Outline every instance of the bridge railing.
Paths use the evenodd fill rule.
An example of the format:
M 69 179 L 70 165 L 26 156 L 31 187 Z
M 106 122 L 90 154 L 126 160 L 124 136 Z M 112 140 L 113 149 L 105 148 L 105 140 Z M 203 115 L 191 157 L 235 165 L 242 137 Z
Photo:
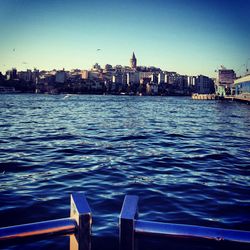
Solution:
M 173 237 L 195 239 L 202 239 L 214 241 L 223 241 L 243 243 L 250 243 L 250 232 L 246 231 L 224 229 L 199 226 L 167 223 L 156 222 L 140 220 L 137 219 L 138 215 L 138 196 L 131 195 L 127 195 L 124 200 L 121 212 L 119 219 L 119 232 L 120 250 L 134 250 L 135 244 L 135 237 L 141 235 L 148 237 L 150 236 L 154 237 L 158 236 L 163 237 Z
M 70 250 L 90 250 L 91 246 L 90 238 L 91 234 L 92 214 L 89 206 L 84 194 L 79 193 L 75 193 L 71 195 L 70 208 L 70 217 L 68 218 L 59 219 L 21 225 L 8 227 L 0 228 L 0 241 L 8 241 L 19 239 L 30 238 L 43 237 L 58 235 L 70 235 Z

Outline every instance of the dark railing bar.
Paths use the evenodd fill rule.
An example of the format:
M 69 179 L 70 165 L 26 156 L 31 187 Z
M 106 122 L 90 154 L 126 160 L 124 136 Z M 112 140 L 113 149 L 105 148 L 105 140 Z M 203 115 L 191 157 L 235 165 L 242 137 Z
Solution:
M 75 193 L 71 195 L 70 202 L 70 218 L 59 219 L 33 223 L 0 228 L 0 241 L 9 240 L 28 238 L 28 237 L 43 236 L 41 237 L 56 235 L 70 235 L 70 250 L 91 250 L 91 240 L 92 214 L 89 205 L 83 193 Z
M 0 241 L 14 239 L 19 238 L 23 238 L 37 236 L 44 236 L 48 235 L 50 236 L 56 234 L 64 235 L 68 234 L 72 234 L 76 232 L 77 224 L 75 220 L 70 218 L 63 218 L 65 219 L 60 219 L 33 223 L 7 227 L 3 228 L 0 228 Z
M 176 224 L 157 222 L 150 221 L 138 220 L 136 211 L 138 211 L 138 196 L 130 195 L 126 195 L 123 204 L 121 213 L 119 219 L 119 224 L 120 250 L 134 250 L 136 241 L 135 240 L 135 236 L 141 236 L 139 235 L 150 236 L 173 237 L 195 239 L 203 239 L 215 241 L 223 241 L 241 243 L 250 243 L 250 231 L 231 230 L 229 229 L 214 228 L 199 226 Z
M 119 217 L 119 229 L 120 227 L 119 236 L 120 247 L 121 245 L 123 249 L 132 249 L 135 243 L 134 236 L 134 230 L 135 225 L 134 220 L 137 216 L 137 210 L 138 196 L 131 195 L 127 195 L 124 200 L 120 216 Z
M 215 228 L 206 227 L 200 226 L 177 224 L 166 223 L 147 221 L 139 220 L 135 220 L 135 234 L 140 235 L 151 236 L 178 237 L 194 239 L 204 239 L 218 241 L 226 241 L 242 243 L 250 243 L 250 232 L 246 231 Z

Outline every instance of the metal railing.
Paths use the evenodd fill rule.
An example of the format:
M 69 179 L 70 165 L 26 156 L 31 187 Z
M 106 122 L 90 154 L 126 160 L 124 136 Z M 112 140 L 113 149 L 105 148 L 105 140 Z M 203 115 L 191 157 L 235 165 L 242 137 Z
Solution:
M 2 241 L 20 239 L 28 238 L 33 237 L 43 237 L 57 235 L 70 235 L 70 250 L 91 250 L 91 244 L 90 240 L 91 234 L 92 214 L 89 206 L 84 194 L 80 193 L 76 193 L 71 195 L 70 208 L 70 218 L 66 218 L 46 221 L 34 223 L 8 227 L 0 228 L 0 242 Z
M 119 219 L 119 232 L 120 250 L 133 250 L 135 245 L 135 236 L 140 235 L 150 236 L 173 237 L 180 237 L 192 239 L 202 239 L 216 241 L 223 241 L 243 243 L 250 243 L 250 232 L 246 231 L 224 229 L 199 226 L 165 223 L 137 220 L 138 214 L 138 196 L 131 195 L 127 195 L 124 200 L 121 212 Z
M 203 239 L 215 241 L 223 241 L 243 243 L 250 243 L 250 232 L 246 231 L 222 229 L 218 228 L 212 228 L 199 226 L 164 223 L 140 220 L 137 219 L 138 215 L 138 196 L 131 195 L 127 195 L 124 200 L 119 220 L 119 232 L 120 250 L 134 250 L 136 236 L 144 235 L 144 236 L 179 237 L 194 239 Z M 70 250 L 91 250 L 91 237 L 92 215 L 90 208 L 84 194 L 80 193 L 71 194 L 71 200 L 70 217 L 61 219 L 40 222 L 22 225 L 0 228 L 0 242 L 4 241 L 34 237 L 42 237 L 58 235 L 70 235 Z

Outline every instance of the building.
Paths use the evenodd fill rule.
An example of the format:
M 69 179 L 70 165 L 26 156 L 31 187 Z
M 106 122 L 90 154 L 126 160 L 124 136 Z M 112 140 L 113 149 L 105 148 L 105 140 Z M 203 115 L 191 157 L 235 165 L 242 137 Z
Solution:
M 145 78 L 150 78 L 152 74 L 152 72 L 148 71 L 141 71 L 143 72 L 139 71 L 139 75 L 140 79 L 141 80 Z
M 158 75 L 154 73 L 152 73 L 150 77 L 151 79 L 152 84 L 153 83 L 157 83 L 158 85 Z
M 139 72 L 128 72 L 127 75 L 127 83 L 128 85 L 138 83 L 140 82 L 140 77 Z
M 38 69 L 34 68 L 33 72 L 32 73 L 32 81 L 36 83 L 39 81 L 40 73 Z
M 98 71 L 88 71 L 88 79 L 93 80 L 101 79 L 102 77 L 102 73 L 101 73 Z
M 105 65 L 105 70 L 108 71 L 112 71 L 113 69 L 112 65 L 108 64 Z
M 174 94 L 181 95 L 187 95 L 189 93 L 188 84 L 188 76 L 184 75 L 183 75 L 178 74 L 174 76 L 174 83 L 171 85 L 173 86 L 172 90 Z
M 226 69 L 221 69 L 220 71 L 219 69 L 218 80 L 218 84 L 220 85 L 224 85 L 226 87 L 230 88 L 233 86 L 234 82 L 235 78 L 236 80 L 236 75 L 234 71 L 235 70 L 228 69 L 230 70 Z
M 27 72 L 25 71 L 19 71 L 18 74 L 18 78 L 21 80 L 27 81 Z
M 195 86 L 196 81 L 196 77 L 194 76 L 189 76 L 188 79 L 188 86 L 191 87 Z
M 160 72 L 158 75 L 158 84 L 164 83 L 165 79 L 165 77 L 164 73 Z
M 35 69 L 32 73 L 32 71 L 28 69 L 29 70 L 24 71 L 20 71 L 16 74 L 18 75 L 18 79 L 28 82 L 36 82 L 37 78 L 39 78 L 39 71 Z
M 8 80 L 12 80 L 17 79 L 17 69 L 15 68 L 11 69 L 13 70 L 8 70 L 6 73 L 6 79 Z
M 246 75 L 246 76 L 240 78 L 234 81 L 235 93 L 235 95 L 250 94 L 250 75 Z
M 83 70 L 82 69 L 81 74 L 82 79 L 88 79 L 88 70 Z
M 1 71 L 0 74 L 0 83 L 4 82 L 5 78 L 3 74 L 2 73 Z
M 167 72 L 165 75 L 165 81 L 164 79 L 165 83 L 170 84 L 174 84 L 176 81 L 177 77 L 177 73 L 175 72 Z
M 213 94 L 215 92 L 214 81 L 210 78 L 206 76 L 202 75 L 198 75 L 200 76 L 197 76 L 195 84 L 195 92 L 199 94 Z
M 63 70 L 61 71 L 57 71 L 55 75 L 55 82 L 60 83 L 65 83 L 66 79 L 67 76 L 65 71 Z
M 146 91 L 147 95 L 157 95 L 158 93 L 158 85 L 159 87 L 158 83 L 157 83 L 152 82 L 148 83 L 146 87 Z
M 27 71 L 27 81 L 32 81 L 32 72 L 29 68 Z
M 130 65 L 132 69 L 136 69 L 137 65 L 137 60 L 135 56 L 134 51 L 132 57 L 130 60 Z
M 94 66 L 93 64 L 92 71 L 101 71 L 101 66 L 97 63 L 96 62 Z
M 127 74 L 119 72 L 118 72 L 112 76 L 112 81 L 113 83 L 126 84 L 127 82 Z
M 236 75 L 234 71 L 235 70 L 230 69 L 226 69 L 223 67 L 222 69 L 218 71 L 218 77 L 216 85 L 216 94 L 220 96 L 229 95 L 231 95 L 233 91 L 233 86 L 235 78 L 236 80 Z

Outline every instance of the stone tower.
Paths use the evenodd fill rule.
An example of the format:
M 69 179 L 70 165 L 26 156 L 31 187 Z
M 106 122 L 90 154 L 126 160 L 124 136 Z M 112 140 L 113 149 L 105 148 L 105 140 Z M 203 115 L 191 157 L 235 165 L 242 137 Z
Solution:
M 130 65 L 132 69 L 136 69 L 137 65 L 137 60 L 135 56 L 134 51 L 132 57 L 130 60 Z

